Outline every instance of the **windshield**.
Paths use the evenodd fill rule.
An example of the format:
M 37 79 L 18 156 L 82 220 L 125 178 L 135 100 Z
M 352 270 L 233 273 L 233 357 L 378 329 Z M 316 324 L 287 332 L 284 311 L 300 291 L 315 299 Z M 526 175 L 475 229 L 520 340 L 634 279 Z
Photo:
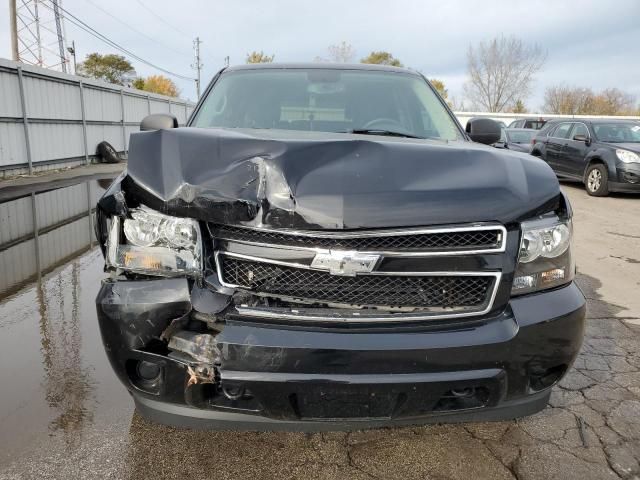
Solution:
M 619 122 L 617 123 L 613 122 L 593 123 L 593 128 L 597 139 L 602 142 L 619 143 L 627 142 L 640 143 L 640 122 Z
M 361 70 L 313 69 L 286 69 L 242 70 L 223 73 L 205 99 L 191 126 L 199 127 L 248 128 L 350 133 L 397 133 L 415 137 L 454 140 L 463 138 L 453 119 L 424 79 L 416 75 L 402 73 Z
M 507 130 L 506 133 L 509 143 L 526 144 L 530 143 L 533 138 L 537 133 L 537 131 L 515 131 L 511 130 L 511 131 Z

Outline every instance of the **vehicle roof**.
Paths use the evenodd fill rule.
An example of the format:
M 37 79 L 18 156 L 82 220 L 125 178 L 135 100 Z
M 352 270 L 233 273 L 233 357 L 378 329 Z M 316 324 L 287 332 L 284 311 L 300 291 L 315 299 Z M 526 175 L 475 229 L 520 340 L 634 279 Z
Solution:
M 510 129 L 505 129 L 508 133 L 513 132 L 536 132 L 540 131 L 538 129 L 528 128 L 508 128 Z
M 636 119 L 622 118 L 575 118 L 568 117 L 564 118 L 556 118 L 550 119 L 547 123 L 569 122 L 574 123 L 635 123 L 640 122 L 640 120 Z
M 245 64 L 227 67 L 224 71 L 263 70 L 309 69 L 323 69 L 346 70 L 379 71 L 398 73 L 403 73 L 421 76 L 420 73 L 406 68 L 375 64 L 349 63 L 310 62 L 302 63 L 267 63 Z
M 640 122 L 640 120 L 636 119 L 627 119 L 607 118 L 604 118 L 600 119 L 593 119 L 585 120 L 591 123 L 636 123 Z M 576 119 L 577 122 L 581 119 Z

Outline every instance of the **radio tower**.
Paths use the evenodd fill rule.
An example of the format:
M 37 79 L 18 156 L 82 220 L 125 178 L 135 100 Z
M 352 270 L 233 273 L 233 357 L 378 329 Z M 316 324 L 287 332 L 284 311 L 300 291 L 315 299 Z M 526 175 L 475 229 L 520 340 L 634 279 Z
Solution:
M 66 54 L 67 50 L 64 34 L 64 17 L 60 9 L 61 0 L 9 0 L 12 43 L 12 55 L 14 60 L 24 63 L 61 71 L 66 73 L 69 60 Z

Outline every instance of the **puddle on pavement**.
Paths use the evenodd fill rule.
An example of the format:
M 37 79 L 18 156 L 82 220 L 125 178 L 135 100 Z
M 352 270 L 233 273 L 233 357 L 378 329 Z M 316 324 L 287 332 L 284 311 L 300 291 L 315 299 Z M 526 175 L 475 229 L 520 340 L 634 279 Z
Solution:
M 2 361 L 0 365 L 0 423 L 0 459 L 9 452 L 40 440 L 56 437 L 69 444 L 78 442 L 84 428 L 92 424 L 98 410 L 121 407 L 130 419 L 129 400 L 110 369 L 100 341 L 94 304 L 95 295 L 104 276 L 102 256 L 93 233 L 93 213 L 96 202 L 111 181 L 94 180 L 29 195 L 0 203 L 0 347 Z

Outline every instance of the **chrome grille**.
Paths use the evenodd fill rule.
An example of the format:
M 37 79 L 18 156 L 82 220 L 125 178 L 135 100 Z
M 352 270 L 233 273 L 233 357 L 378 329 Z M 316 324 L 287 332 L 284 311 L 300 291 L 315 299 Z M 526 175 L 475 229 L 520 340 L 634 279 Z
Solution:
M 328 272 L 259 261 L 221 254 L 217 257 L 220 277 L 223 283 L 234 285 L 264 295 L 308 302 L 339 304 L 367 307 L 394 307 L 463 312 L 484 310 L 491 303 L 491 293 L 497 280 L 494 275 L 471 274 L 465 275 L 451 274 L 443 275 L 427 273 L 417 275 L 387 274 L 371 274 L 352 277 L 332 275 Z
M 496 251 L 503 248 L 505 228 L 493 226 L 441 229 L 363 232 L 335 232 L 317 231 L 297 232 L 277 231 L 242 227 L 213 225 L 213 233 L 216 238 L 255 244 L 278 246 L 286 246 L 300 248 L 353 250 L 363 252 L 372 251 L 405 253 L 422 252 L 449 252 L 454 253 L 464 251 Z

